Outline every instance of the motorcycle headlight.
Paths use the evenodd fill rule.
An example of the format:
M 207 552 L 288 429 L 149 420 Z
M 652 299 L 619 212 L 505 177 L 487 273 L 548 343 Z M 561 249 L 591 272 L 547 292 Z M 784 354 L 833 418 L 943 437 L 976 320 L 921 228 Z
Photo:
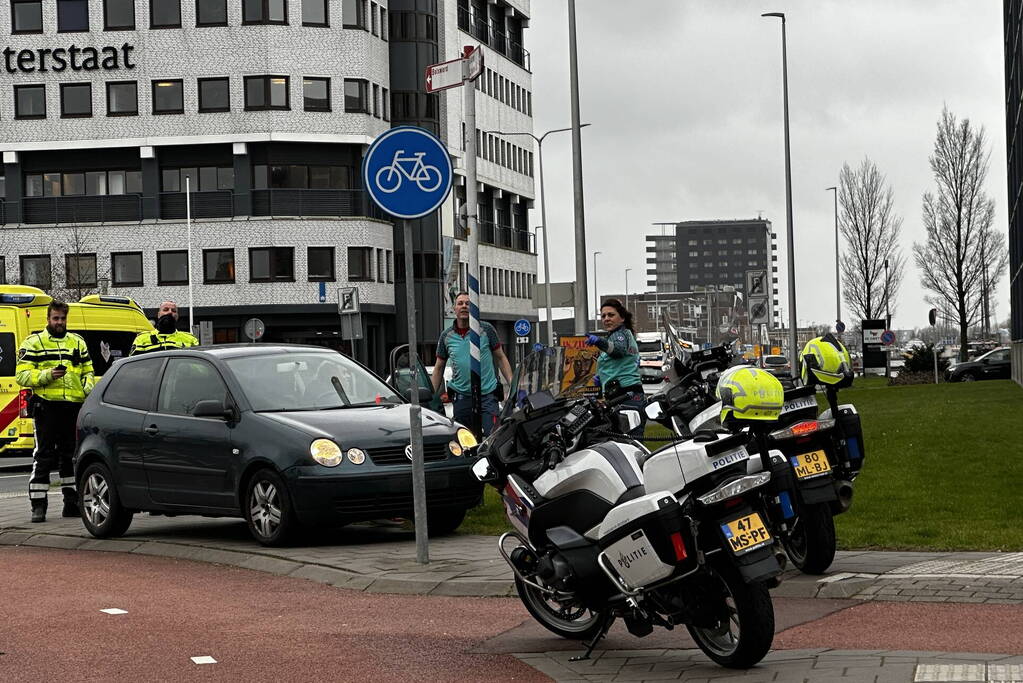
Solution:
M 310 453 L 312 457 L 317 463 L 327 467 L 336 467 L 342 462 L 343 456 L 342 450 L 336 443 L 329 439 L 324 439 L 320 438 L 313 441 L 310 446 Z
M 457 432 L 457 440 L 462 449 L 476 447 L 478 444 L 476 437 L 471 431 L 465 428 L 459 428 Z

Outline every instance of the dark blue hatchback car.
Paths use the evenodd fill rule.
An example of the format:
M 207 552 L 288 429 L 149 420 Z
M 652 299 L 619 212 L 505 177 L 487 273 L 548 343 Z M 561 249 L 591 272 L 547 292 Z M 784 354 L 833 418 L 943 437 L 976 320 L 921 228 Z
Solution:
M 218 346 L 145 355 L 119 361 L 104 377 L 83 405 L 78 422 L 79 442 L 75 460 L 83 523 L 94 537 L 123 535 L 137 511 L 245 517 L 253 536 L 264 545 L 282 545 L 300 525 L 330 525 L 413 514 L 409 404 L 370 370 L 332 350 L 316 347 L 259 344 Z M 433 533 L 451 532 L 462 522 L 466 511 L 480 501 L 482 490 L 462 452 L 476 443 L 472 433 L 443 416 L 425 409 L 422 414 L 429 530 Z

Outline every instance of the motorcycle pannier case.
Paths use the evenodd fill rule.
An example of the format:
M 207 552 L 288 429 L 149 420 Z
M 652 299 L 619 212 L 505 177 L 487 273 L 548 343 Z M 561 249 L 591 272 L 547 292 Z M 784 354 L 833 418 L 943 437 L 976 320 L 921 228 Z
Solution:
M 657 492 L 622 504 L 613 509 L 601 525 L 599 545 L 608 563 L 624 582 L 633 588 L 644 587 L 671 576 L 676 570 L 687 571 L 695 567 L 697 560 L 690 527 L 676 499 L 669 492 Z
M 839 405 L 837 421 L 840 432 L 846 441 L 846 454 L 839 466 L 849 477 L 855 477 L 862 468 L 865 457 L 863 434 L 860 417 L 852 404 Z

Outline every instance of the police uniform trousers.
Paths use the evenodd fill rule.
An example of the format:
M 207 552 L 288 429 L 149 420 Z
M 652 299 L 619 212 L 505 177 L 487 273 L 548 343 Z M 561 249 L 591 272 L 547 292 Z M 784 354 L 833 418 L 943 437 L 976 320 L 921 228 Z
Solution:
M 32 509 L 47 507 L 47 493 L 50 483 L 50 476 L 54 468 L 58 470 L 65 504 L 76 505 L 78 500 L 76 489 L 72 459 L 76 445 L 76 425 L 81 403 L 62 401 L 50 401 L 34 397 L 36 402 L 33 414 L 35 441 L 32 472 L 29 482 L 29 493 Z

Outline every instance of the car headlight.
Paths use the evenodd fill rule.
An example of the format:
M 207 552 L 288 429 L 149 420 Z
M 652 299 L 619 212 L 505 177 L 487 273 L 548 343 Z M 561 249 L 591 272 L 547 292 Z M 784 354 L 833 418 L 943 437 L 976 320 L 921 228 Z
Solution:
M 310 453 L 312 457 L 317 463 L 327 467 L 335 467 L 342 463 L 343 457 L 342 450 L 336 443 L 329 439 L 324 439 L 320 438 L 313 441 L 310 446 Z
M 471 431 L 465 428 L 459 428 L 457 432 L 457 440 L 462 449 L 476 447 L 478 444 L 476 437 Z
M 359 465 L 363 464 L 366 459 L 366 453 L 362 449 L 356 448 L 352 448 L 347 451 L 347 458 L 352 464 Z

